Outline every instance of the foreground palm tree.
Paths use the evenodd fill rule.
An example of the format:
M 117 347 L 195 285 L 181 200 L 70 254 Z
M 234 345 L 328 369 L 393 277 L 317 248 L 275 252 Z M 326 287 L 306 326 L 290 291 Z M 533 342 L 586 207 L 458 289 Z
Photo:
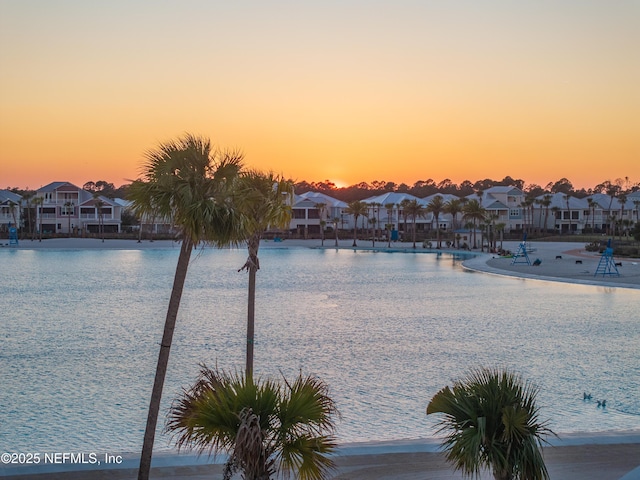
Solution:
M 200 377 L 193 387 L 184 391 L 171 407 L 167 429 L 177 435 L 178 447 L 192 447 L 201 452 L 215 453 L 220 450 L 229 454 L 223 479 L 228 480 L 239 470 L 245 480 L 268 480 L 280 474 L 286 475 L 293 469 L 301 479 L 318 480 L 326 478 L 334 466 L 329 455 L 335 450 L 336 443 L 333 417 L 337 412 L 335 404 L 328 394 L 328 386 L 317 378 L 299 376 L 291 383 L 284 380 L 282 384 L 268 380 L 252 381 L 242 376 L 228 374 L 202 366 Z
M 540 447 L 546 442 L 543 437 L 554 433 L 539 418 L 539 409 L 536 405 L 537 388 L 517 375 L 507 371 L 483 368 L 473 371 L 460 381 L 454 383 L 452 388 L 446 386 L 435 395 L 427 406 L 427 415 L 437 413 L 445 415 L 440 424 L 440 431 L 447 434 L 443 443 L 447 460 L 465 475 L 478 476 L 482 467 L 491 469 L 496 480 L 541 480 L 549 478 Z
M 157 213 L 164 218 L 171 218 L 178 229 L 178 239 L 182 241 L 166 317 L 149 409 L 138 476 L 139 480 L 148 480 L 159 409 L 177 315 L 192 250 L 201 242 L 209 242 L 224 245 L 236 240 L 236 216 L 229 204 L 229 187 L 235 181 L 241 167 L 241 156 L 237 154 L 221 153 L 211 150 L 210 140 L 186 134 L 183 138 L 162 144 L 146 153 L 146 162 L 143 168 L 143 179 L 134 181 L 130 187 L 129 195 L 134 213 L 140 217 Z
M 291 206 L 293 202 L 293 184 L 272 173 L 267 174 L 252 170 L 243 174 L 236 190 L 236 208 L 241 214 L 245 222 L 243 227 L 247 242 L 248 254 L 248 259 L 239 271 L 246 269 L 249 275 L 248 290 L 246 368 L 246 376 L 250 381 L 253 377 L 253 356 L 255 312 L 256 273 L 259 268 L 258 252 L 262 235 L 269 227 L 282 228 L 288 228 L 291 217 Z

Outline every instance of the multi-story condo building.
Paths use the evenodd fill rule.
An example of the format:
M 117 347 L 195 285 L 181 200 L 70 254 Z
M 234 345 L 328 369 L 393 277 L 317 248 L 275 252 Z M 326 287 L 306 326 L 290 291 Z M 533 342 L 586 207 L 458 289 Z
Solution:
M 36 202 L 36 228 L 42 228 L 43 233 L 82 235 L 88 233 L 98 233 L 101 225 L 104 233 L 119 233 L 121 229 L 121 220 L 122 206 L 110 199 L 82 189 L 68 182 L 53 182 L 37 190 L 35 196 Z

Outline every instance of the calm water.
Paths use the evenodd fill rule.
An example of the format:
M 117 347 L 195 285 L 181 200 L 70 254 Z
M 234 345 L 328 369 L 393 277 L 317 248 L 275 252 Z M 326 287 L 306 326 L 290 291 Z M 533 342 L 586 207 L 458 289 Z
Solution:
M 551 419 L 551 427 L 558 433 L 640 430 L 640 291 L 517 280 L 462 271 L 458 260 L 445 255 L 285 249 L 262 249 L 257 298 L 256 373 L 264 375 L 315 373 L 328 382 L 340 409 L 339 435 L 342 442 L 432 437 L 436 420 L 425 416 L 426 404 L 435 392 L 474 366 L 509 366 L 540 385 L 544 417 Z M 140 449 L 164 318 L 178 254 L 178 250 L 1 250 L 2 288 L 0 296 L 0 451 L 85 451 L 136 452 Z M 200 361 L 231 370 L 243 368 L 247 274 L 236 272 L 246 259 L 244 250 L 204 250 L 192 259 L 173 345 L 161 416 L 180 390 L 196 378 Z M 608 401 L 605 411 L 581 398 L 584 390 Z M 157 450 L 172 449 L 171 438 L 163 434 L 156 439 Z

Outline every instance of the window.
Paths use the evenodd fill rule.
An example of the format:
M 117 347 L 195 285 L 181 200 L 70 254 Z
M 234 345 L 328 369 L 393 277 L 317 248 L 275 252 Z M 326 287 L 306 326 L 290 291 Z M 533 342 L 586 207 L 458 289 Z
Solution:
M 304 219 L 306 218 L 305 211 L 304 209 L 294 208 L 292 213 L 294 219 Z
M 318 209 L 309 209 L 308 212 L 308 218 L 311 219 L 316 219 L 320 218 Z
M 74 215 L 75 210 L 75 206 L 72 205 L 68 206 L 64 205 L 66 206 L 62 206 L 60 212 L 61 216 L 70 216 Z
M 563 218 L 564 220 L 568 220 L 569 218 L 569 213 L 568 211 L 564 211 L 563 214 Z
M 512 209 L 509 214 L 511 218 L 512 217 L 519 217 L 520 215 L 520 210 L 518 209 Z
M 572 211 L 571 214 L 571 218 L 576 220 L 579 219 L 579 211 Z

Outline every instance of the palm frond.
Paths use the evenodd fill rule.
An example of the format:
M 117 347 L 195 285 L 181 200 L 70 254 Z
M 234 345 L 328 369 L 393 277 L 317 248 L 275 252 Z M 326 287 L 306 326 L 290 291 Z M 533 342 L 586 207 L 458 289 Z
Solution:
M 553 434 L 545 422 L 539 421 L 539 410 L 536 404 L 537 388 L 517 375 L 505 370 L 481 368 L 472 371 L 460 381 L 454 382 L 453 387 L 445 387 L 435 394 L 427 407 L 427 414 L 443 414 L 442 420 L 438 424 L 440 433 L 447 433 L 442 445 L 449 461 L 459 470 L 468 475 L 477 475 L 482 467 L 492 468 L 496 475 L 517 479 L 547 479 L 548 475 L 540 449 L 546 435 Z

